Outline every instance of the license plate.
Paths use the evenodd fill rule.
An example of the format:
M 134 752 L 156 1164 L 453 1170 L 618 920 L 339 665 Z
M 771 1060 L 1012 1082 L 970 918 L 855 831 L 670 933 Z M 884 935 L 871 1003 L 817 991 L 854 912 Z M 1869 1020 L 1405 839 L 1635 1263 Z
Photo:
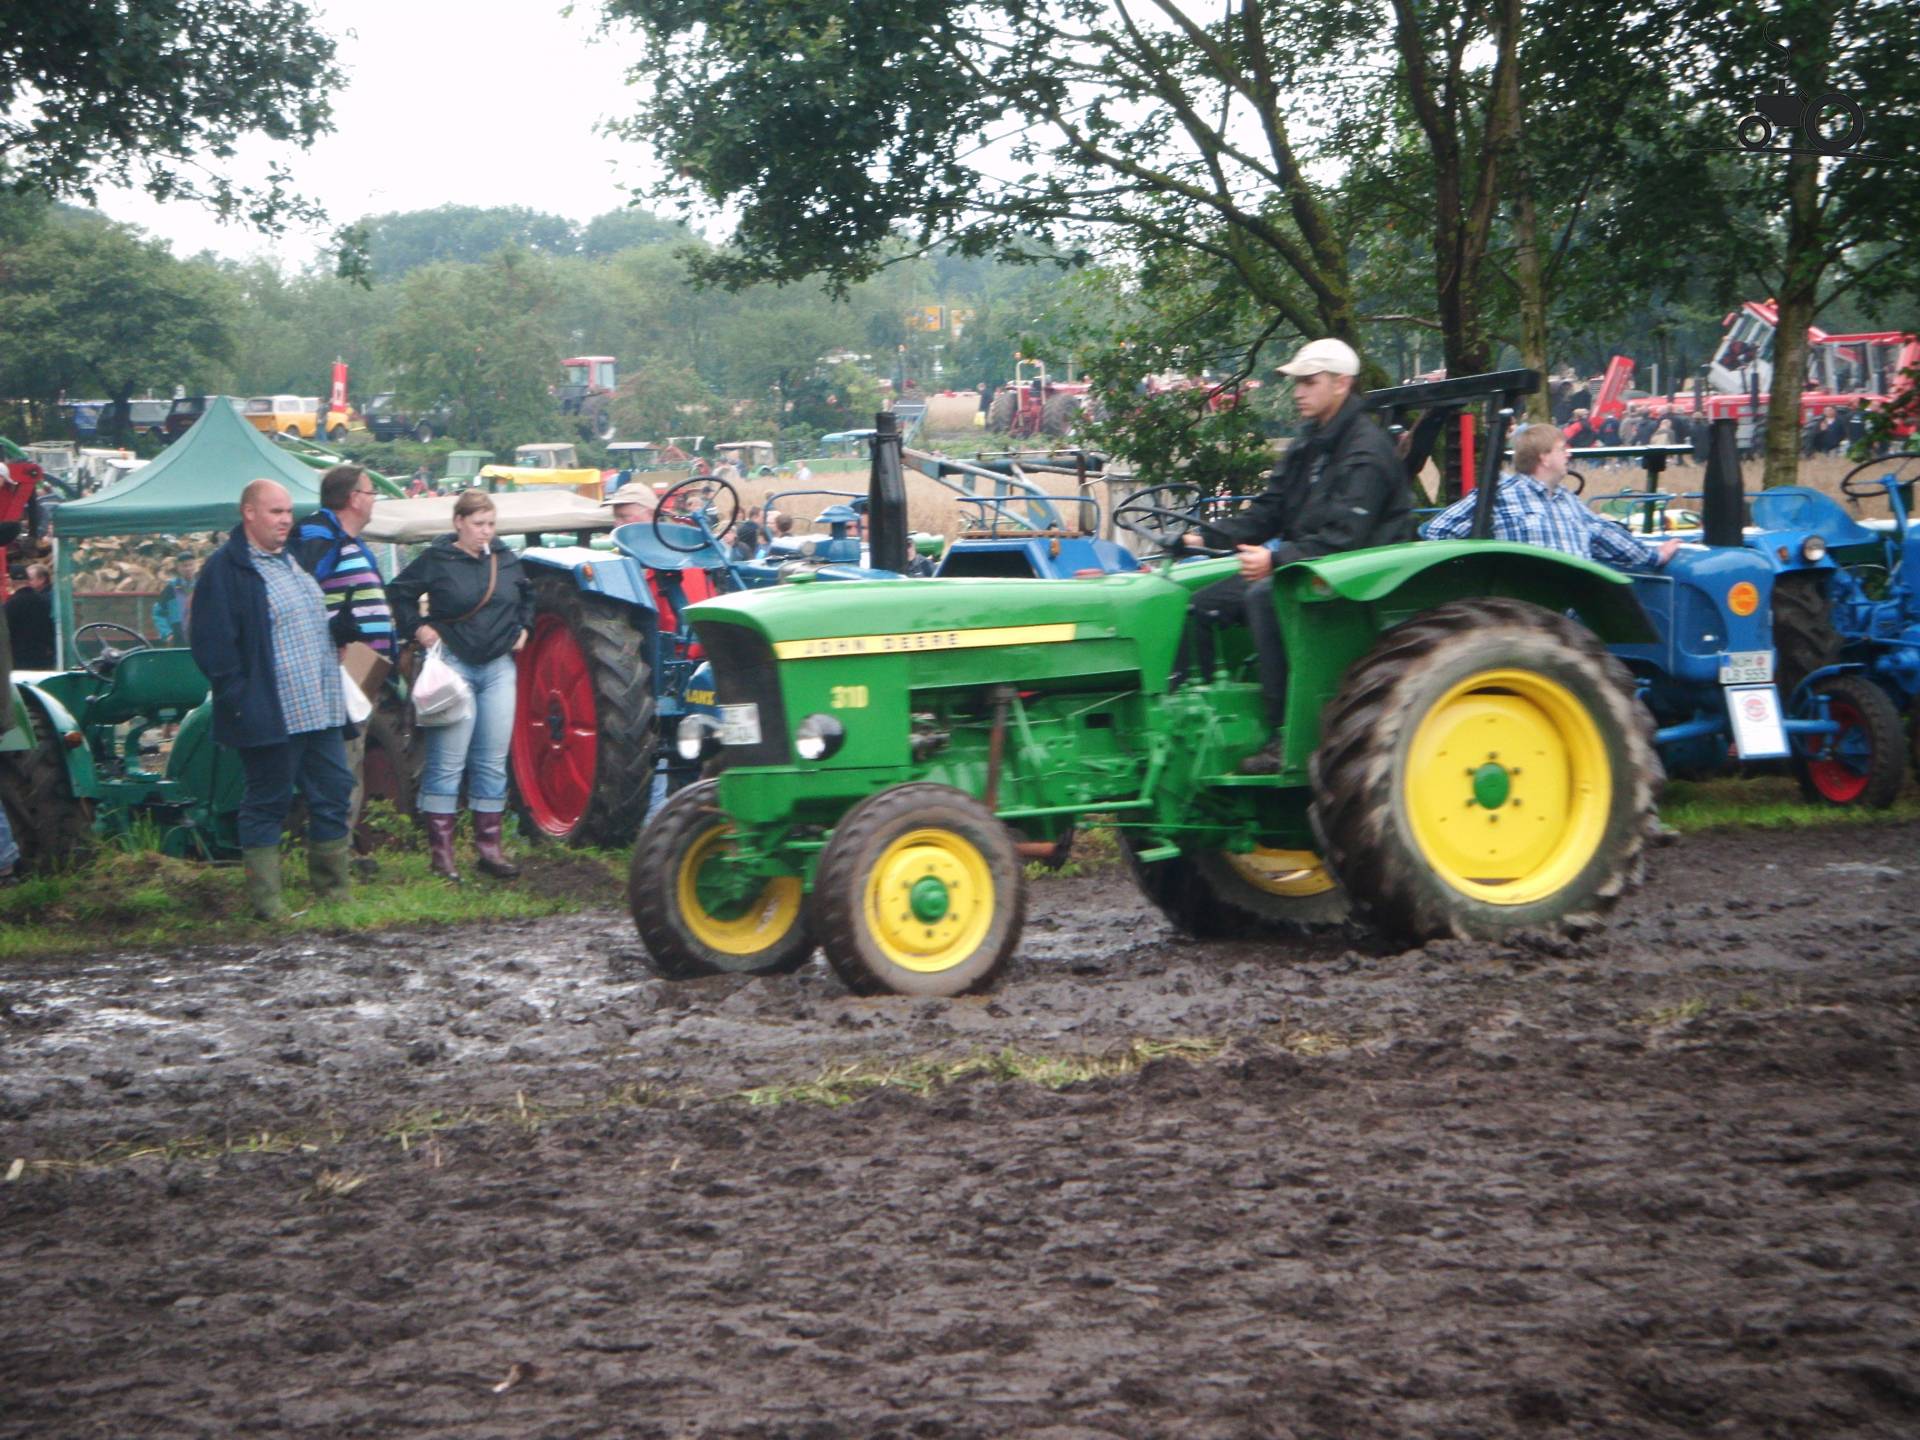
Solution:
M 1768 683 L 1744 687 L 1730 687 L 1723 691 L 1731 720 L 1736 752 L 1742 760 L 1784 758 L 1789 752 L 1781 716 L 1777 691 Z
M 761 730 L 757 704 L 748 703 L 720 706 L 720 739 L 725 746 L 755 746 L 761 742 Z
M 1727 686 L 1755 684 L 1771 684 L 1774 678 L 1774 657 L 1772 651 L 1750 651 L 1746 652 L 1723 652 L 1720 656 L 1720 683 Z

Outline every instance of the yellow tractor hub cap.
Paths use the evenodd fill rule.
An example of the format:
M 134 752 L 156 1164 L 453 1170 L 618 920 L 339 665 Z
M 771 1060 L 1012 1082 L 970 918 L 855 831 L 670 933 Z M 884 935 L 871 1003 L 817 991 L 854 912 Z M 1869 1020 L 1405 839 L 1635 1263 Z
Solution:
M 1537 673 L 1492 669 L 1454 684 L 1422 717 L 1411 739 L 1402 785 L 1402 799 L 1413 837 L 1426 861 L 1449 886 L 1467 896 L 1497 905 L 1523 905 L 1550 897 L 1577 879 L 1602 843 L 1611 806 L 1613 782 L 1605 742 L 1591 714 L 1566 687 Z
M 1261 891 L 1286 898 L 1307 898 L 1325 893 L 1335 888 L 1335 881 L 1318 855 L 1310 851 L 1257 847 L 1251 851 L 1242 853 L 1228 852 L 1226 857 L 1230 866 L 1239 877 Z
M 745 899 L 729 897 L 722 866 L 708 864 L 730 850 L 730 830 L 723 823 L 703 832 L 686 850 L 675 878 L 677 905 L 691 935 L 707 948 L 729 955 L 752 955 L 767 949 L 785 937 L 799 917 L 803 890 L 799 877 L 778 877 L 765 881 L 755 893 Z
M 868 931 L 885 957 L 902 968 L 920 973 L 938 973 L 963 962 L 980 948 L 992 923 L 995 901 L 993 881 L 984 855 L 964 837 L 949 830 L 929 828 L 910 832 L 890 842 L 869 871 L 862 904 Z

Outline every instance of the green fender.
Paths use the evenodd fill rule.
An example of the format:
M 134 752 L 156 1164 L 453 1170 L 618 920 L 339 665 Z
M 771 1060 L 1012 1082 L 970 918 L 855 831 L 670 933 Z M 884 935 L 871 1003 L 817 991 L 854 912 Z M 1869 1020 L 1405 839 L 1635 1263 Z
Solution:
M 80 728 L 70 711 L 46 688 L 38 683 L 16 679 L 12 687 L 13 724 L 0 739 L 0 753 L 29 750 L 35 743 L 31 707 L 36 707 L 45 718 L 57 738 L 80 734 Z M 97 778 L 91 753 L 84 744 L 62 743 L 59 747 L 73 793 L 80 798 L 94 798 L 97 793 Z

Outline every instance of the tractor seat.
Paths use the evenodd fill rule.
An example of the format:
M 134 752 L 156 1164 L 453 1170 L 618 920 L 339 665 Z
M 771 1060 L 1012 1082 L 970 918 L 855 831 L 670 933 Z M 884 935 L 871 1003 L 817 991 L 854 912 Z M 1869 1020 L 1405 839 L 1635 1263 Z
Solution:
M 620 526 L 613 531 L 613 541 L 618 548 L 648 569 L 672 571 L 723 568 L 728 561 L 722 548 L 703 541 L 690 550 L 678 549 L 664 544 L 655 533 L 652 520 L 641 520 Z M 699 533 L 693 527 L 681 526 L 688 532 L 683 544 L 694 545 Z
M 1831 549 L 1851 546 L 1884 544 L 1884 536 L 1858 523 L 1832 498 L 1810 487 L 1782 486 L 1765 490 L 1751 498 L 1752 523 L 1761 531 L 1804 530 L 1819 535 Z
M 84 724 L 119 724 L 138 718 L 153 720 L 168 711 L 177 719 L 206 699 L 210 686 L 187 649 L 147 649 L 126 654 L 116 662 L 110 682 L 86 701 Z

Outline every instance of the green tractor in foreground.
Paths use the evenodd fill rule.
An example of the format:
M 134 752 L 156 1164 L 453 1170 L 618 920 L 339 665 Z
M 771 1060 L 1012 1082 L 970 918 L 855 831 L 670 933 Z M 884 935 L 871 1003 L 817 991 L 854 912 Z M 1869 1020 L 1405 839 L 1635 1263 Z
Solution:
M 1650 635 L 1626 578 L 1594 563 L 1525 545 L 1467 541 L 1397 546 L 1290 564 L 1275 573 L 1274 597 L 1292 666 L 1280 773 L 1242 776 L 1236 767 L 1269 739 L 1247 641 L 1229 633 L 1205 672 L 1191 659 L 1187 609 L 1193 591 L 1234 571 L 1229 558 L 1067 581 L 945 579 L 783 587 L 704 601 L 688 613 L 717 673 L 719 716 L 689 715 L 676 740 L 688 760 L 705 754 L 718 773 L 674 795 L 642 834 L 632 864 L 630 906 L 656 972 L 670 978 L 793 970 L 818 946 L 854 992 L 948 996 L 991 986 L 1023 928 L 1025 861 L 1062 857 L 1076 826 L 1097 815 L 1116 827 L 1140 888 L 1182 930 L 1200 936 L 1281 933 L 1356 919 L 1409 943 L 1589 924 L 1637 878 L 1661 772 L 1630 675 L 1603 647 Z M 1192 526 L 1193 515 L 1146 494 L 1115 512 L 1119 523 L 1171 539 Z

